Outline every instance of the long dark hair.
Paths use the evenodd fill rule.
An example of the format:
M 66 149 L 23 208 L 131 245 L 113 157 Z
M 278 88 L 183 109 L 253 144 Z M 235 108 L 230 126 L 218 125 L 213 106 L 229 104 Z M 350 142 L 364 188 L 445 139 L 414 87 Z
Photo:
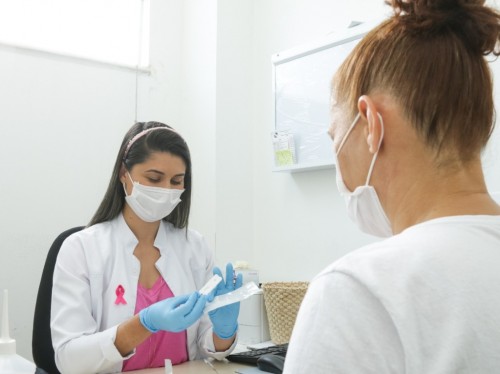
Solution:
M 192 173 L 190 153 L 186 142 L 178 133 L 169 126 L 159 122 L 138 122 L 132 126 L 126 134 L 121 144 L 106 193 L 99 207 L 90 222 L 88 226 L 112 220 L 120 214 L 125 203 L 125 193 L 120 178 L 120 171 L 124 166 L 129 172 L 133 166 L 146 161 L 153 152 L 167 152 L 179 157 L 183 160 L 186 166 L 186 172 L 184 178 L 184 191 L 182 195 L 182 201 L 168 216 L 163 218 L 163 220 L 171 223 L 178 228 L 187 228 L 189 216 L 190 208 L 192 184 Z M 159 130 L 151 131 L 136 140 L 131 146 L 126 154 L 127 147 L 132 138 L 143 131 L 149 129 L 157 127 L 164 127 L 173 130 L 171 131 Z

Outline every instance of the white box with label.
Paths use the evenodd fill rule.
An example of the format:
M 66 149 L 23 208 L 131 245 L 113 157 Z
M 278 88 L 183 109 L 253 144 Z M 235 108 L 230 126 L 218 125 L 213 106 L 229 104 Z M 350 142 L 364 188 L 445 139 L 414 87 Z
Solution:
M 269 328 L 263 295 L 263 291 L 261 289 L 260 292 L 240 302 L 240 312 L 238 320 L 239 325 L 238 338 L 238 343 L 247 345 L 264 342 L 270 340 Z

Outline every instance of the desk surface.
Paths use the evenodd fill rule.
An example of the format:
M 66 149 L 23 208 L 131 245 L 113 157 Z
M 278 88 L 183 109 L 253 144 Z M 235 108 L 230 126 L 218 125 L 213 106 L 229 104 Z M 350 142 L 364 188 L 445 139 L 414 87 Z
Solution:
M 215 371 L 206 363 L 202 360 L 196 360 L 194 361 L 189 361 L 182 364 L 173 366 L 173 374 L 234 374 L 236 369 L 251 368 L 256 366 L 241 364 L 225 361 L 211 361 L 212 364 L 216 370 Z M 127 372 L 127 374 L 165 374 L 165 369 L 163 368 L 147 369 Z

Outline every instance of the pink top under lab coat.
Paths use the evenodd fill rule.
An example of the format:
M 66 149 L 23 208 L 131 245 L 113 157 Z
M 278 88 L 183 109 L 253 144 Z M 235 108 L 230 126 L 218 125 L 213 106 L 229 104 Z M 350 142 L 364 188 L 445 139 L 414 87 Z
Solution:
M 170 359 L 173 364 L 178 364 L 188 360 L 186 331 L 176 333 L 164 331 L 159 331 L 153 334 L 136 348 L 135 355 L 124 362 L 122 371 L 129 371 L 147 368 L 163 367 L 166 358 Z M 161 276 L 160 276 L 151 289 L 147 289 L 138 283 L 135 313 L 137 314 L 143 309 L 157 302 L 174 296 L 168 285 Z

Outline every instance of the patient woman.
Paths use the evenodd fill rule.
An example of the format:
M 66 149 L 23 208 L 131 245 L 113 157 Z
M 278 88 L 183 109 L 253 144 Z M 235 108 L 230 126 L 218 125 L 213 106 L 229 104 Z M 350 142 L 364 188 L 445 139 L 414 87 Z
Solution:
M 496 53 L 499 36 L 499 14 L 479 0 L 392 0 L 395 14 L 364 37 L 336 72 L 332 86 L 332 125 L 330 131 L 337 160 L 337 185 L 346 200 L 349 215 L 364 232 L 388 238 L 353 252 L 330 265 L 313 280 L 302 304 L 292 336 L 285 364 L 284 373 L 415 373 L 500 373 L 500 208 L 488 194 L 481 166 L 481 154 L 493 130 L 494 117 L 492 76 L 485 55 Z

